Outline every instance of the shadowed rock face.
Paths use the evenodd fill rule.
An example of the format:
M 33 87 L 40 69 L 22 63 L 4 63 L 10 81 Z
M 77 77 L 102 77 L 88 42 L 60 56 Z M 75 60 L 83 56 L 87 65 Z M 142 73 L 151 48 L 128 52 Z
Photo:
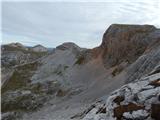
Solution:
M 128 83 L 136 79 L 138 79 L 143 76 L 149 74 L 160 62 L 160 39 L 156 39 L 158 40 L 155 40 L 152 44 L 148 46 L 144 53 L 145 54 L 143 54 L 133 63 L 126 69 L 127 73 L 126 82 Z
M 141 77 L 145 74 L 146 74 L 150 73 L 153 68 L 159 63 L 160 59 L 160 48 L 159 50 L 160 44 L 160 30 L 155 28 L 154 26 L 148 25 L 128 25 L 112 24 L 106 31 L 103 36 L 102 43 L 98 49 L 101 49 L 100 53 L 102 53 L 102 59 L 104 66 L 108 69 L 115 66 L 115 70 L 113 72 L 114 77 L 120 69 L 121 73 L 125 68 L 127 73 L 126 82 L 130 82 L 136 79 Z M 125 65 L 126 66 L 122 67 L 121 66 Z
M 101 46 L 104 50 L 103 56 L 104 60 L 103 61 L 105 66 L 108 67 L 112 67 L 122 62 L 126 62 L 131 63 L 135 61 L 139 56 L 143 54 L 143 53 L 147 47 L 153 40 L 149 38 L 149 34 L 155 31 L 157 29 L 153 26 L 149 25 L 124 25 L 114 24 L 110 26 L 104 34 L 103 37 Z

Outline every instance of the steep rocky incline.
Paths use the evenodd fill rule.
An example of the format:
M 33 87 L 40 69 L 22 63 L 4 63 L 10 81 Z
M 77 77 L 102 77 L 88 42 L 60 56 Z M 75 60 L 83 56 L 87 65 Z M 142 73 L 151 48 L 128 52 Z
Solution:
M 152 120 L 150 119 L 159 120 L 160 118 L 159 112 L 160 110 L 160 67 L 158 66 L 148 75 L 150 76 L 143 77 L 123 86 L 119 89 L 111 93 L 106 102 L 106 104 L 99 103 L 95 103 L 93 106 L 85 116 L 83 120 L 114 120 Z
M 128 82 L 141 77 L 145 74 L 149 73 L 159 62 L 160 58 L 160 53 L 159 49 L 160 43 L 160 30 L 155 28 L 154 26 L 148 25 L 126 25 L 112 24 L 107 30 L 104 34 L 102 44 L 101 43 L 100 47 L 102 50 L 103 54 L 102 56 L 104 65 L 106 68 L 115 67 L 114 74 L 115 75 L 117 74 L 127 67 L 129 67 L 125 70 L 127 73 L 126 81 Z
M 116 68 L 112 71 L 114 71 L 114 76 L 125 70 L 126 72 L 125 82 L 130 83 L 123 86 L 110 94 L 106 102 L 102 101 L 99 101 L 93 104 L 89 107 L 83 112 L 79 113 L 84 120 L 125 120 L 152 120 L 150 119 L 159 120 L 160 118 L 159 112 L 160 108 L 160 78 L 160 37 L 160 30 L 156 29 L 152 26 L 131 26 L 113 25 L 104 33 L 103 41 L 100 47 L 105 48 L 103 56 L 104 63 L 107 68 L 111 67 Z M 142 35 L 140 31 L 143 31 L 145 34 L 145 36 L 139 38 L 139 35 L 135 34 L 135 30 L 138 30 L 138 34 Z M 126 38 L 130 34 L 136 37 L 132 37 Z M 141 52 L 138 54 L 134 54 L 140 50 Z M 117 37 L 116 35 L 120 32 L 120 33 Z M 132 41 L 134 39 L 135 43 Z M 123 63 L 127 62 L 127 64 Z M 140 47 L 137 49 L 135 48 Z M 132 31 L 130 32 L 127 31 Z
M 120 25 L 114 24 L 110 26 L 104 34 L 103 36 L 103 40 L 101 46 L 104 50 L 103 56 L 104 58 L 104 64 L 107 66 L 113 66 L 121 63 L 122 62 L 127 62 L 132 63 L 141 55 L 142 55 L 145 50 L 150 43 L 153 42 L 153 38 L 152 40 L 150 33 L 151 35 L 157 29 L 153 26 L 147 25 Z
M 57 97 L 60 99 L 67 94 L 75 94 L 81 92 L 78 88 L 74 91 L 69 93 L 70 86 L 68 82 L 67 72 L 70 67 L 74 66 L 76 60 L 76 56 L 81 49 L 77 46 L 70 43 L 66 43 L 56 48 L 52 53 L 48 54 L 47 52 L 34 50 L 30 47 L 27 49 L 23 49 L 26 47 L 20 47 L 18 43 L 13 44 L 3 45 L 2 48 L 2 69 L 3 67 L 2 74 L 2 108 L 3 116 L 4 120 L 9 119 L 16 119 L 20 116 L 27 111 L 32 111 L 42 107 L 44 103 L 50 99 Z M 60 49 L 65 47 L 67 49 Z

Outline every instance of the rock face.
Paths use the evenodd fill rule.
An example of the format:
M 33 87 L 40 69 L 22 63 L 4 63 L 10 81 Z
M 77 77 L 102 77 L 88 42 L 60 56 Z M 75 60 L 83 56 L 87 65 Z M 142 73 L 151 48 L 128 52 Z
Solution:
M 160 114 L 159 116 L 158 112 L 160 108 L 160 98 L 159 100 L 160 94 L 160 74 L 158 71 L 160 70 L 155 70 L 154 72 L 155 74 L 150 75 L 146 77 L 141 77 L 143 78 L 134 81 L 134 82 L 127 84 L 123 86 L 119 89 L 111 93 L 107 100 L 106 104 L 105 105 L 106 111 L 107 112 L 103 113 L 103 118 L 101 113 L 95 113 L 102 107 L 98 107 L 100 108 L 90 110 L 90 112 L 84 118 L 84 120 L 99 120 L 103 119 L 108 120 L 124 120 L 128 119 L 135 120 L 151 120 L 149 119 L 159 120 L 160 118 Z M 97 104 L 94 106 L 98 106 Z
M 81 48 L 74 43 L 70 42 L 65 42 L 67 43 L 63 43 L 63 44 L 56 47 L 56 49 L 64 50 L 69 49 L 74 49 L 72 50 L 81 49 Z
M 160 30 L 150 25 L 126 25 L 112 24 L 104 34 L 101 45 L 92 49 L 86 49 L 78 47 L 76 44 L 69 42 L 56 47 L 53 52 L 48 53 L 48 49 L 40 45 L 28 48 L 18 43 L 11 44 L 2 46 L 2 112 L 3 120 L 9 119 L 36 120 L 52 119 L 59 120 L 76 120 L 80 119 L 89 120 L 116 120 L 127 119 L 131 120 L 135 119 L 139 120 L 152 119 L 159 120 L 159 115 L 157 111 L 159 111 L 159 88 L 159 83 L 160 75 L 159 71 L 160 61 Z
M 122 62 L 126 62 L 131 63 L 135 61 L 139 56 L 143 54 L 147 47 L 152 41 L 153 43 L 153 39 L 149 37 L 156 29 L 154 26 L 146 25 L 122 25 L 114 24 L 110 26 L 104 34 L 103 36 L 103 40 L 101 46 L 101 47 L 105 49 L 103 54 L 104 60 L 104 64 L 107 66 L 111 67 L 121 63 Z
M 154 41 L 151 45 L 149 45 L 143 54 L 133 63 L 127 68 L 127 74 L 128 74 L 126 78 L 126 81 L 127 83 L 139 78 L 146 74 L 148 74 L 159 64 L 160 60 L 160 36 L 158 39 Z
M 160 43 L 160 30 L 155 28 L 154 26 L 148 25 L 126 25 L 112 24 L 107 30 L 104 34 L 103 36 L 102 43 L 100 47 L 102 50 L 103 54 L 102 56 L 104 65 L 106 68 L 115 67 L 117 68 L 113 71 L 115 72 L 120 71 L 128 66 L 129 66 L 126 71 L 127 71 L 126 83 L 127 82 L 129 82 L 133 80 L 141 77 L 145 74 L 149 73 L 159 62 L 160 58 L 160 53 L 159 49 Z

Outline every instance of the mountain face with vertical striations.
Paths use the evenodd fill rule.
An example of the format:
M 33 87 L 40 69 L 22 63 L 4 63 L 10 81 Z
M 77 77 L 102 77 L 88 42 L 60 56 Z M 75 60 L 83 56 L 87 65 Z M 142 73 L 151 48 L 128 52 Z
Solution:
M 160 30 L 151 25 L 132 25 L 112 24 L 105 32 L 103 36 L 101 45 L 92 49 L 81 48 L 75 44 L 70 42 L 57 46 L 52 52 L 48 52 L 48 49 L 40 45 L 33 47 L 26 47 L 19 43 L 14 43 L 1 46 L 2 54 L 1 60 L 2 64 L 2 120 L 51 120 L 111 120 L 159 120 L 160 116 L 158 112 L 160 109 L 160 68 L 159 70 L 160 62 Z

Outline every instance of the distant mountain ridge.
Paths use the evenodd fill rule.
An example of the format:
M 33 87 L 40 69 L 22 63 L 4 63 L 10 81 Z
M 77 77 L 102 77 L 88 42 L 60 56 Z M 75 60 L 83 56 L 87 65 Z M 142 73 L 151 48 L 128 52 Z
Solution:
M 31 50 L 37 52 L 47 52 L 47 48 L 39 44 L 32 47 L 30 46 L 26 46 L 20 43 L 17 42 L 15 43 L 4 44 L 2 45 L 2 49 L 6 46 L 10 47 L 21 48 L 27 50 Z

